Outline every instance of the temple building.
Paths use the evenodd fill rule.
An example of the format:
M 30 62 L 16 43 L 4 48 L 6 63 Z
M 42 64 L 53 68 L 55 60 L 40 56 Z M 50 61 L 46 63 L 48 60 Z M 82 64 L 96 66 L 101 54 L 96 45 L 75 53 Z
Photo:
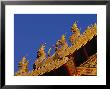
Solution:
M 77 22 L 74 22 L 71 28 L 72 35 L 69 37 L 70 43 L 71 41 L 71 46 L 69 46 L 67 42 L 64 33 L 61 37 L 56 43 L 55 46 L 55 52 L 51 55 L 50 56 L 51 48 L 50 48 L 48 52 L 48 56 L 47 57 L 45 51 L 45 47 L 44 43 L 43 46 L 42 44 L 37 53 L 37 55 L 35 61 L 33 64 L 33 69 L 32 71 L 28 71 L 28 60 L 27 62 L 25 56 L 19 63 L 19 70 L 14 74 L 17 76 L 96 76 L 97 74 L 97 25 L 96 23 L 92 25 L 88 26 L 82 34 L 81 35 L 80 30 L 77 25 Z

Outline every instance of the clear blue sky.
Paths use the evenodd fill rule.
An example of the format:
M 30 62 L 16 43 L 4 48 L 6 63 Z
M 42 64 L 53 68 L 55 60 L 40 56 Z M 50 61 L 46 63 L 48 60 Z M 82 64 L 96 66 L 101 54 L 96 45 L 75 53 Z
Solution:
M 27 60 L 31 60 L 29 62 L 29 70 L 32 70 L 32 66 L 36 58 L 36 53 L 40 46 L 40 45 L 42 42 L 47 43 L 46 46 L 46 53 L 50 47 L 55 44 L 58 39 L 60 39 L 61 35 L 65 33 L 66 33 L 66 39 L 68 40 L 70 39 L 68 39 L 71 34 L 71 33 L 70 29 L 74 21 L 78 21 L 78 25 L 80 29 L 81 27 L 81 34 L 85 30 L 87 26 L 93 24 L 97 22 L 97 15 L 95 14 L 15 14 L 14 17 L 14 71 L 17 71 L 18 69 L 17 64 L 18 66 L 18 63 L 24 55 L 25 57 L 26 55 Z

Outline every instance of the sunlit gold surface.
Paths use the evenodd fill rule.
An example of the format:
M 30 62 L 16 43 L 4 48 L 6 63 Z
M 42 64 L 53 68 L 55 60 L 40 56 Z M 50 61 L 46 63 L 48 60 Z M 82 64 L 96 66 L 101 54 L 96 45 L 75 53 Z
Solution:
M 43 44 L 41 47 L 38 51 L 39 53 L 39 55 L 35 62 L 36 68 L 31 71 L 26 71 L 24 74 L 20 72 L 22 70 L 18 70 L 18 72 L 14 75 L 19 75 L 23 76 L 21 75 L 33 76 L 42 75 L 47 72 L 49 72 L 55 69 L 57 69 L 66 63 L 67 63 L 72 60 L 71 59 L 67 57 L 69 55 L 74 53 L 76 49 L 77 50 L 80 49 L 80 48 L 88 43 L 88 41 L 90 41 L 93 37 L 97 35 L 97 25 L 95 24 L 91 26 L 88 26 L 84 33 L 82 34 L 80 34 L 80 32 L 78 28 L 77 23 L 75 22 L 72 27 L 71 29 L 73 34 L 72 35 L 71 37 L 70 35 L 70 40 L 72 45 L 70 46 L 69 47 L 66 41 L 65 36 L 66 35 L 62 35 L 61 39 L 56 42 L 57 46 L 61 45 L 60 46 L 60 49 L 58 46 L 58 48 L 52 56 L 51 54 L 48 58 L 47 56 L 46 58 L 45 47 Z M 72 74 L 74 75 L 78 75 L 76 76 L 85 75 L 96 75 L 96 69 L 97 59 L 95 55 L 95 58 L 93 54 L 92 58 L 89 58 L 87 62 L 82 63 L 78 68 L 77 66 L 75 73 Z M 26 69 L 26 67 L 24 63 L 24 69 Z M 94 59 L 95 61 L 92 60 Z M 93 66 L 94 63 L 94 68 Z M 49 52 L 50 54 L 50 51 Z M 23 71 L 23 68 L 22 69 Z M 90 72 L 91 71 L 93 72 Z

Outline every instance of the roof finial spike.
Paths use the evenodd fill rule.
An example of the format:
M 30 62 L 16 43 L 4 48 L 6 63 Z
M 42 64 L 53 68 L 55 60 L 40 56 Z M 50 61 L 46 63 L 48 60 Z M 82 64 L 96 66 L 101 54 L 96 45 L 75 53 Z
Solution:
M 65 40 L 66 35 L 64 33 L 61 37 L 61 40 Z
M 75 21 L 72 27 L 73 29 L 76 28 L 77 28 L 77 22 Z

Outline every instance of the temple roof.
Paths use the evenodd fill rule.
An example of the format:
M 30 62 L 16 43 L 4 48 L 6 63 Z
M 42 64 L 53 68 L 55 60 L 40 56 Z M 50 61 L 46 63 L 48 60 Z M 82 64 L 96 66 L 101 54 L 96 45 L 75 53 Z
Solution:
M 92 40 L 94 36 L 97 36 L 97 28 L 95 23 L 94 25 L 89 28 L 86 29 L 85 32 L 78 37 L 77 38 L 73 45 L 69 46 L 65 49 L 66 50 L 62 52 L 63 58 L 62 59 L 56 58 L 55 53 L 51 56 L 46 58 L 44 61 L 43 60 L 41 64 L 43 64 L 38 68 L 29 72 L 27 75 L 30 76 L 43 75 L 43 74 L 51 71 L 57 69 L 66 63 L 70 60 L 67 56 L 74 53 L 74 52 L 84 46 L 88 43 L 88 41 Z M 76 23 L 72 25 L 76 27 L 77 26 Z M 66 37 L 64 36 L 62 36 L 62 39 Z M 83 64 L 79 66 L 81 67 L 85 65 L 83 65 Z
M 74 53 L 75 51 L 79 49 L 83 46 L 87 44 L 86 43 L 92 39 L 92 38 L 98 34 L 96 34 L 97 30 L 97 29 L 93 27 L 94 28 L 88 29 L 86 29 L 84 33 L 79 36 L 72 46 L 68 47 L 65 51 L 63 55 L 63 59 L 57 59 L 55 58 L 55 54 L 54 54 L 50 57 L 45 60 L 45 62 L 43 62 L 41 67 L 37 69 L 32 71 L 30 75 L 41 75 L 47 72 L 49 72 L 53 70 L 58 68 L 64 64 L 68 62 L 67 61 L 69 60 L 69 58 L 65 56 L 69 56 L 67 55 Z

